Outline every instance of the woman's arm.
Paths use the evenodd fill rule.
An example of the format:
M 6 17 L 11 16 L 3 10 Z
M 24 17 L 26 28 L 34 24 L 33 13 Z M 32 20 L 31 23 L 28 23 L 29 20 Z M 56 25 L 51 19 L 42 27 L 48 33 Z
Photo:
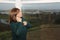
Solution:
M 28 28 L 31 28 L 33 26 L 23 18 L 23 25 Z
M 28 28 L 28 29 L 32 27 L 33 26 L 29 23 L 26 24 L 28 25 L 24 26 Z

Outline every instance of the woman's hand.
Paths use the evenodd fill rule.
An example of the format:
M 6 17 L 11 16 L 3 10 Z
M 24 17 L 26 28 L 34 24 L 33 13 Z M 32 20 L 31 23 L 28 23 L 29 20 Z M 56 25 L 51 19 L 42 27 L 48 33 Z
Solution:
M 16 17 L 17 22 L 22 22 L 22 18 L 18 17 Z
M 23 21 L 23 25 L 26 26 L 27 24 L 27 22 L 25 21 Z
M 17 22 L 22 22 L 22 18 L 16 17 Z M 27 24 L 27 22 L 25 21 L 23 21 L 23 25 L 26 26 Z

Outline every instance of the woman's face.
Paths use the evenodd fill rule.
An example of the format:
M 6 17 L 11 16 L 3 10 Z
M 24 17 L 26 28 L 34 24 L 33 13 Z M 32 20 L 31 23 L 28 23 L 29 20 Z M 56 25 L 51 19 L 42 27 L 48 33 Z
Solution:
M 16 15 L 19 17 L 22 17 L 22 12 L 20 12 Z

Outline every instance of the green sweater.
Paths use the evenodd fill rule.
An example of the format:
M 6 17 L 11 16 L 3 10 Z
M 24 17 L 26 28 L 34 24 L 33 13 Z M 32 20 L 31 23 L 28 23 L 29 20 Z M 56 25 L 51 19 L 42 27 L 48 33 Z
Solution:
M 16 22 L 16 23 L 15 22 L 12 22 L 10 23 L 11 31 L 12 31 L 13 40 L 15 40 L 15 36 L 20 36 L 20 40 L 22 40 L 23 39 L 26 38 L 26 35 L 28 30 L 27 29 L 31 28 L 31 24 L 30 23 L 27 23 L 27 25 L 25 26 L 21 22 Z M 24 18 L 22 18 L 23 19 L 22 22 L 24 21 L 27 21 Z M 25 37 L 23 38 L 24 35 Z M 22 38 L 21 37 L 22 37 Z M 19 38 L 18 39 L 19 39 Z M 16 39 L 17 40 L 17 39 Z

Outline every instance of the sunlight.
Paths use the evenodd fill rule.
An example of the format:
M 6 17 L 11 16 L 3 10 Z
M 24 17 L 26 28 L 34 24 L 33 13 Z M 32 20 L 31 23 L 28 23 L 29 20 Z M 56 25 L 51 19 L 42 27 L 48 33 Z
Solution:
M 60 1 L 60 0 L 20 0 L 23 1 Z M 15 0 L 0 0 L 1 1 L 17 1 Z
M 15 1 L 0 1 L 0 3 L 15 3 Z
M 39 1 L 22 1 L 22 3 L 49 3 L 56 2 L 60 2 L 60 1 L 56 0 L 55 1 L 53 0 L 48 0 L 50 1 L 46 0 L 41 0 Z
M 16 0 L 16 5 L 15 3 L 16 8 L 22 9 L 21 8 L 22 4 L 21 1 L 22 0 Z

